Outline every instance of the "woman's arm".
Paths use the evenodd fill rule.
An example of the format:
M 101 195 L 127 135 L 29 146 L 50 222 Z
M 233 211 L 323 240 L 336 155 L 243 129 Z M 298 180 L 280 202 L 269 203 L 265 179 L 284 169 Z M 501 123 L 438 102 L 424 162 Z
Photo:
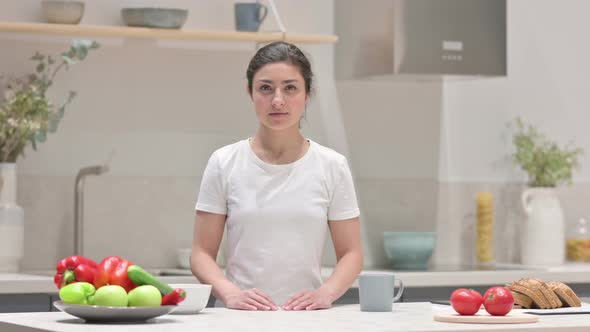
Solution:
M 311 310 L 331 307 L 332 303 L 346 292 L 355 280 L 362 269 L 363 263 L 363 258 L 360 237 L 360 222 L 358 217 L 352 219 L 337 221 L 329 221 L 329 227 L 337 258 L 337 263 L 332 274 L 326 282 L 318 289 L 314 291 L 302 291 L 296 295 L 283 305 L 283 309 L 288 310 Z
M 333 302 L 343 295 L 351 286 L 361 271 L 363 266 L 363 257 L 360 236 L 360 222 L 358 217 L 352 219 L 340 221 L 329 221 L 329 226 L 337 260 L 337 263 L 332 274 L 320 289 L 324 289 L 333 296 Z
M 243 291 L 226 278 L 223 272 L 216 263 L 216 258 L 222 238 L 224 230 L 226 216 L 197 210 L 196 214 L 193 241 L 191 259 L 191 270 L 198 280 L 202 283 L 212 285 L 212 292 L 215 297 L 225 303 L 228 308 L 242 309 L 247 310 L 272 310 L 277 308 L 271 299 L 260 291 L 256 289 L 247 290 Z
M 201 283 L 212 285 L 212 292 L 215 297 L 225 302 L 223 295 L 240 290 L 228 280 L 216 262 L 217 255 L 224 231 L 226 216 L 197 210 L 196 214 L 193 241 L 191 259 L 191 269 L 193 273 Z

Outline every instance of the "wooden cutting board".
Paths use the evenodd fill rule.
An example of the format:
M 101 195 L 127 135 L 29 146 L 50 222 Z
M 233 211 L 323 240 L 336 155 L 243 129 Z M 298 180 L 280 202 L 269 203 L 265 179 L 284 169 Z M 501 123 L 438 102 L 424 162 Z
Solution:
M 539 318 L 537 315 L 514 313 L 510 313 L 505 316 L 492 316 L 486 313 L 481 313 L 471 316 L 462 316 L 458 314 L 448 313 L 439 313 L 434 315 L 434 320 L 439 322 L 462 323 L 489 324 L 507 324 L 530 323 L 538 322 Z

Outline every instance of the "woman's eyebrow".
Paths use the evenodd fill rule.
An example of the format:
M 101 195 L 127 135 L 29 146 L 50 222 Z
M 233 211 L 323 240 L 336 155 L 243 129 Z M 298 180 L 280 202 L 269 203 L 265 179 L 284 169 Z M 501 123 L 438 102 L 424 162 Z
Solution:
M 290 79 L 282 81 L 282 84 L 287 84 L 300 82 L 296 79 Z M 261 79 L 257 81 L 259 82 L 272 84 L 273 83 L 275 83 L 272 80 L 266 79 Z

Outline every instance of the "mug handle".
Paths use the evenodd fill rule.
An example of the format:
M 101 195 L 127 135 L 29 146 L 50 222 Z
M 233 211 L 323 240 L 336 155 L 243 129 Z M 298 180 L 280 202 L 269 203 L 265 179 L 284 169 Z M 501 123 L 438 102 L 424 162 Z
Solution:
M 261 16 L 258 21 L 260 25 L 264 20 L 267 15 L 268 11 L 268 7 L 262 4 L 258 4 L 260 5 L 260 9 L 264 9 L 263 10 L 262 18 Z
M 395 281 L 399 281 L 400 285 L 399 284 L 399 289 L 396 295 L 394 296 L 393 301 L 394 302 L 395 302 L 400 299 L 403 293 L 404 287 L 403 283 L 401 279 L 397 279 L 393 282 L 395 283 Z M 395 285 L 394 283 L 394 287 L 395 289 Z M 395 290 L 394 293 L 395 295 Z

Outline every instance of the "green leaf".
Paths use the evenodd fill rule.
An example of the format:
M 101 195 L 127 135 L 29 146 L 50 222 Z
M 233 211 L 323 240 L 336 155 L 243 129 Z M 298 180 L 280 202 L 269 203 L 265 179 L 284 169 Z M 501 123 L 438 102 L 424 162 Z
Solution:
M 86 57 L 90 49 L 94 49 L 99 47 L 98 43 L 94 41 L 88 40 L 74 40 L 72 43 L 72 49 L 74 50 L 75 56 L 78 60 L 84 60 Z M 74 58 L 74 56 L 71 57 Z
M 71 65 L 76 63 L 77 62 L 70 57 L 64 54 L 62 56 L 63 61 L 67 62 L 66 63 Z
M 45 142 L 47 137 L 46 132 L 47 131 L 42 130 L 38 132 L 37 132 L 35 136 L 34 137 L 34 141 L 37 141 L 43 143 Z M 33 145 L 34 149 L 36 149 L 35 145 L 34 147 Z
M 31 60 L 42 61 L 43 61 L 44 57 L 44 56 L 37 51 L 31 58 Z

